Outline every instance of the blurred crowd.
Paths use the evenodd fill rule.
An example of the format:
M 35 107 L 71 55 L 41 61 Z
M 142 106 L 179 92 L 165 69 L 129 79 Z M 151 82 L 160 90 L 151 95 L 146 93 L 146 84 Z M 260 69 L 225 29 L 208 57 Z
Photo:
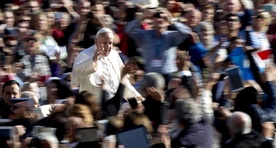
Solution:
M 270 148 L 274 147 L 276 112 L 276 0 L 271 0 L 1 0 L 0 5 L 0 127 L 0 147 L 19 148 L 31 147 L 42 148 L 69 148 L 78 147 L 129 148 L 117 141 L 117 133 L 143 125 L 146 130 L 146 136 L 151 144 L 147 147 L 174 148 Z M 101 62 L 100 49 L 106 49 L 105 45 L 112 50 L 105 53 L 112 65 L 102 66 L 104 77 L 94 77 L 94 62 Z M 92 127 L 97 129 L 97 138 L 92 141 L 84 142 L 76 136 L 78 130 Z M 242 89 L 233 92 L 233 87 L 240 79 L 229 80 L 226 69 L 238 67 L 239 73 L 236 77 L 242 79 Z M 104 38 L 112 33 L 112 41 L 108 42 Z M 3 131 L 10 128 L 9 135 Z M 80 68 L 81 63 L 89 62 Z M 90 48 L 93 53 L 90 57 Z M 117 54 L 120 60 L 116 60 Z

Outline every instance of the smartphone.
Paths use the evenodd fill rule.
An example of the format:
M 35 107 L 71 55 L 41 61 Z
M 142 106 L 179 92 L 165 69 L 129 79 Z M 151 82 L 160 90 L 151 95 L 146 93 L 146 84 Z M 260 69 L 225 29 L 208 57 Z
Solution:
M 232 67 L 234 68 L 229 68 L 225 70 L 228 76 L 231 90 L 232 92 L 236 92 L 242 90 L 244 88 L 243 83 L 243 82 L 240 71 L 239 67 Z
M 0 128 L 0 138 L 3 139 L 8 140 L 12 140 L 13 136 L 14 134 L 15 136 L 15 128 L 12 126 L 3 126 L 1 127 Z
M 75 139 L 79 141 L 77 142 L 83 143 L 98 142 L 98 129 L 95 127 L 90 127 L 88 128 L 80 128 L 76 129 L 76 132 Z
M 34 103 L 34 100 L 31 98 L 12 98 L 9 100 L 13 103 L 12 104 L 11 110 L 13 110 L 17 108 L 15 105 L 16 104 L 22 102 L 27 102 L 26 106 L 23 107 L 26 107 L 27 110 L 31 110 Z
M 57 99 L 56 101 L 55 99 L 55 104 L 63 104 L 63 102 L 67 99 Z

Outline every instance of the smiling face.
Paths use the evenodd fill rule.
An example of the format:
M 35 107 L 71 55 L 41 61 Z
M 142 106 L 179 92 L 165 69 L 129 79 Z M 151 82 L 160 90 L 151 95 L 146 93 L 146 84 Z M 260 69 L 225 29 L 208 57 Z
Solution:
M 186 16 L 187 21 L 186 24 L 190 27 L 192 28 L 197 26 L 201 19 L 201 12 L 195 9 L 193 10 L 192 10 L 189 12 L 188 13 Z
M 96 38 L 95 39 L 95 43 L 97 48 L 102 48 L 104 52 L 103 56 L 108 56 L 112 48 L 113 44 L 114 37 L 113 34 L 109 33 L 102 33 Z

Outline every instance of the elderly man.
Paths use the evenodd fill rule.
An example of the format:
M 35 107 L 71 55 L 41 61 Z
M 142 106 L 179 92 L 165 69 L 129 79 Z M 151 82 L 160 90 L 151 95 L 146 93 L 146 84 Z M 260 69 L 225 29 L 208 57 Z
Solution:
M 73 68 L 72 79 L 72 83 L 80 86 L 80 91 L 86 90 L 96 95 L 100 104 L 100 93 L 103 85 L 105 90 L 109 93 L 108 99 L 112 98 L 116 93 L 118 88 L 121 81 L 124 77 L 123 71 L 124 65 L 117 52 L 112 49 L 113 45 L 114 35 L 111 30 L 106 28 L 102 28 L 97 32 L 95 40 L 95 44 L 91 47 L 83 51 L 76 57 Z M 141 96 L 134 88 L 127 79 L 123 79 L 126 81 L 123 82 L 126 87 L 123 97 L 126 98 Z
M 198 147 L 211 148 L 213 143 L 213 133 L 211 125 L 204 123 L 201 122 L 202 116 L 199 105 L 191 98 L 188 98 L 184 99 L 178 99 L 175 103 L 175 113 L 177 121 L 177 124 L 178 128 L 171 133 L 171 148 L 188 147 Z
M 248 114 L 241 112 L 235 112 L 229 117 L 228 122 L 228 127 L 230 131 L 233 136 L 233 138 L 228 140 L 224 145 L 223 148 L 240 148 L 244 147 L 257 148 L 271 148 L 273 147 L 272 144 L 263 137 L 258 133 L 254 131 L 252 131 L 252 122 L 250 117 Z

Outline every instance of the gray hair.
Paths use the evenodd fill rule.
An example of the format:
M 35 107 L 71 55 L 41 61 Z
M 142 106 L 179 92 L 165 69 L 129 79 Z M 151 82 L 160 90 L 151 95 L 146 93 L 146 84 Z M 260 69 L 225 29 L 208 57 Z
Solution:
M 195 100 L 191 98 L 186 98 L 188 99 L 180 99 L 176 100 L 175 105 L 175 107 L 176 117 L 179 123 L 188 126 L 197 123 L 202 119 L 202 115 L 201 111 L 200 106 L 199 104 L 195 102 Z
M 152 73 L 148 73 L 144 75 L 144 78 L 139 88 L 139 93 L 143 96 L 147 95 L 146 94 L 146 88 L 151 87 L 153 87 L 160 91 L 162 91 L 165 86 L 165 81 L 164 77 L 161 74 L 153 72 Z
M 252 122 L 250 116 L 247 114 L 246 113 L 237 111 L 238 112 L 234 112 L 231 117 L 230 116 L 227 122 L 227 125 L 230 131 L 234 134 L 247 134 L 251 132 L 252 124 Z

